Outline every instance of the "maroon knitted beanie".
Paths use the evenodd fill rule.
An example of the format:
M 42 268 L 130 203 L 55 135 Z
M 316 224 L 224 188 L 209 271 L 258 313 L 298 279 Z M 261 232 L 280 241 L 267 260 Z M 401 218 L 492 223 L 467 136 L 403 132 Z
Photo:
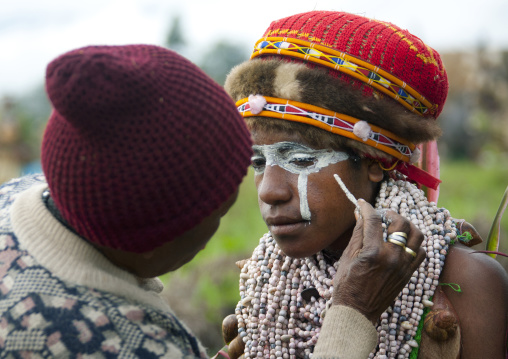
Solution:
M 53 60 L 47 67 L 46 90 L 54 108 L 45 131 L 42 147 L 42 164 L 54 202 L 68 224 L 87 240 L 103 246 L 138 253 L 149 251 L 175 238 L 198 224 L 222 204 L 238 187 L 247 171 L 251 154 L 250 136 L 233 102 L 222 88 L 191 62 L 171 50 L 151 45 L 131 45 L 127 46 L 92 46 L 71 51 Z

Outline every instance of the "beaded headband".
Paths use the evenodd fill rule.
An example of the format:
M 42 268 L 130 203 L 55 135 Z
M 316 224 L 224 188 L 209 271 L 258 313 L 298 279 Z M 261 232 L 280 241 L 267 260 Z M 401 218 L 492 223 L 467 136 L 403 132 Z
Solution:
M 350 116 L 332 111 L 316 106 L 290 100 L 271 97 L 259 96 L 265 99 L 264 106 L 260 112 L 253 108 L 252 104 L 252 98 L 245 98 L 236 102 L 237 108 L 243 117 L 262 116 L 283 119 L 307 124 L 318 127 L 330 132 L 362 142 L 370 146 L 378 149 L 396 158 L 405 162 L 410 162 L 415 150 L 416 146 L 409 142 L 390 132 Z
M 317 106 L 290 100 L 251 94 L 249 98 L 245 98 L 236 102 L 237 109 L 243 117 L 261 116 L 282 119 L 290 121 L 308 124 L 325 130 L 366 144 L 382 151 L 398 159 L 388 170 L 395 169 L 414 181 L 429 188 L 436 189 L 441 181 L 411 163 L 418 162 L 419 152 L 415 145 L 386 130 L 350 116 L 325 109 Z
M 394 99 L 412 112 L 425 116 L 433 115 L 436 111 L 437 105 L 431 103 L 423 96 L 410 86 L 403 81 L 376 66 L 372 65 L 367 62 L 342 52 L 334 50 L 325 46 L 303 40 L 284 37 L 266 37 L 259 40 L 255 45 L 255 49 L 251 56 L 251 59 L 264 54 L 273 54 L 299 58 L 331 68 L 340 71 L 365 83 L 371 86 Z

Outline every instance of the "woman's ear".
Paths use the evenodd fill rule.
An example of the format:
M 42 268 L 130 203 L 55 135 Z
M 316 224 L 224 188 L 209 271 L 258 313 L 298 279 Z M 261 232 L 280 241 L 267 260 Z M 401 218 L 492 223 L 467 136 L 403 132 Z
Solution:
M 379 162 L 373 160 L 368 162 L 368 177 L 371 182 L 373 182 L 377 183 L 383 180 L 384 176 L 384 172 L 380 165 L 379 166 Z

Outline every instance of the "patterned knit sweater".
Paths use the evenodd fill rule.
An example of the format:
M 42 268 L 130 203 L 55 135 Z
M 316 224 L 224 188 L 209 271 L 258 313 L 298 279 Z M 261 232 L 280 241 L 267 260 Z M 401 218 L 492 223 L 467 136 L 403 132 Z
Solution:
M 142 280 L 115 266 L 91 245 L 68 230 L 49 213 L 42 200 L 42 193 L 47 187 L 44 177 L 40 175 L 23 177 L 0 186 L 0 358 L 205 358 L 205 351 L 197 340 L 172 312 L 168 305 L 158 294 L 162 289 L 162 284 L 156 279 Z

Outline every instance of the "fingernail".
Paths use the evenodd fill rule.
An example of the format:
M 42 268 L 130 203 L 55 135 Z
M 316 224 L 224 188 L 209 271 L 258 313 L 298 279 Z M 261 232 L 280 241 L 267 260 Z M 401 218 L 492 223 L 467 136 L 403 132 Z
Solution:
M 361 213 L 361 211 L 359 207 L 356 207 L 354 211 L 354 213 L 356 220 L 358 220 L 362 218 Z
M 359 197 L 358 202 L 363 202 L 361 203 L 365 202 L 365 200 L 361 198 L 360 199 Z

